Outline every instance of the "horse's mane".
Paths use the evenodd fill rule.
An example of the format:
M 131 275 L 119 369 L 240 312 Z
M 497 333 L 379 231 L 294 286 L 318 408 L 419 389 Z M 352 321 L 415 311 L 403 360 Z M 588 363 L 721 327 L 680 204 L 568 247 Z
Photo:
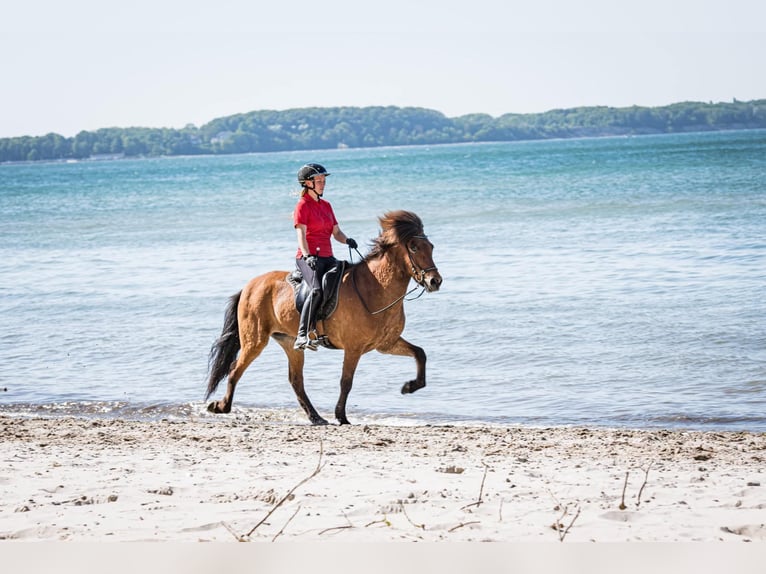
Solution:
M 385 213 L 379 220 L 381 227 L 381 231 L 378 237 L 373 240 L 372 249 L 364 259 L 373 259 L 383 256 L 389 249 L 398 244 L 406 243 L 412 238 L 419 235 L 424 235 L 423 225 L 421 219 L 415 214 L 411 212 L 402 210 L 398 210 Z

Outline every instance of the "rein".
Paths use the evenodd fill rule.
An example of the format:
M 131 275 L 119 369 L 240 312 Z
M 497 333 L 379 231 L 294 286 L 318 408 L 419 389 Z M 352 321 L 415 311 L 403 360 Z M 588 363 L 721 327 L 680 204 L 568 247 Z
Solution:
M 411 299 L 404 299 L 413 292 L 418 289 L 418 285 L 409 291 L 396 299 L 388 305 L 376 311 L 371 311 L 368 306 L 359 290 L 355 281 L 354 269 L 351 270 L 351 276 L 352 284 L 357 295 L 364 307 L 370 315 L 377 315 L 391 308 L 402 300 L 409 301 L 418 299 L 425 291 L 425 287 L 422 287 L 421 293 Z
M 427 272 L 438 269 L 435 265 L 426 269 L 418 269 L 412 257 L 411 251 L 407 247 L 407 252 L 410 263 L 412 273 L 412 277 L 418 285 L 414 287 L 388 305 L 376 311 L 371 311 L 368 306 L 357 286 L 354 273 L 356 267 L 352 268 L 350 272 L 353 287 L 358 297 L 367 311 L 371 315 L 376 315 L 386 311 L 401 301 L 412 301 L 421 297 L 427 288 L 423 284 Z M 418 289 L 419 286 L 423 289 L 417 296 L 410 299 L 405 298 Z M 417 235 L 412 238 L 421 239 L 427 239 L 426 235 Z M 360 258 L 364 259 L 360 252 L 355 249 Z M 351 256 L 351 247 L 349 251 Z

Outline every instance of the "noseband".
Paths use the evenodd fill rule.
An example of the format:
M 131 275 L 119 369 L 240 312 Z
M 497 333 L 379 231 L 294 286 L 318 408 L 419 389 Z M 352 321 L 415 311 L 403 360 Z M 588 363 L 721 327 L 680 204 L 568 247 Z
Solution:
M 414 261 L 412 255 L 412 251 L 408 245 L 407 252 L 411 268 L 411 273 L 413 278 L 420 286 L 425 287 L 425 278 L 427 273 L 433 271 L 438 271 L 436 266 L 429 267 L 424 269 L 417 266 Z M 428 240 L 428 236 L 424 235 L 415 235 L 410 239 L 417 239 Z

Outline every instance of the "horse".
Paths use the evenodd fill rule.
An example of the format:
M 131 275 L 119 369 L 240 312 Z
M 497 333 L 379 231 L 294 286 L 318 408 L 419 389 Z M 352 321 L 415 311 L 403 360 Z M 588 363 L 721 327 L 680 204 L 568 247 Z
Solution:
M 340 280 L 336 310 L 321 322 L 323 339 L 332 347 L 344 351 L 339 397 L 335 409 L 335 417 L 341 425 L 349 424 L 346 412 L 346 402 L 352 387 L 355 370 L 362 355 L 374 350 L 387 354 L 414 357 L 417 369 L 415 379 L 406 382 L 401 389 L 401 394 L 410 394 L 426 386 L 426 355 L 423 349 L 400 337 L 405 325 L 404 301 L 411 278 L 426 292 L 438 291 L 443 281 L 432 257 L 433 245 L 425 234 L 421 219 L 412 212 L 400 210 L 386 213 L 379 218 L 381 230 L 370 251 L 360 262 L 350 264 Z M 215 392 L 220 381 L 227 377 L 227 388 L 222 400 L 208 404 L 208 412 L 227 413 L 231 411 L 235 387 L 245 371 L 273 338 L 282 348 L 288 359 L 288 379 L 300 405 L 313 425 L 329 424 L 314 408 L 304 388 L 304 351 L 293 349 L 299 322 L 293 288 L 287 281 L 288 271 L 271 271 L 254 278 L 238 293 L 230 297 L 226 310 L 221 335 L 213 344 L 209 357 L 209 373 L 206 400 Z

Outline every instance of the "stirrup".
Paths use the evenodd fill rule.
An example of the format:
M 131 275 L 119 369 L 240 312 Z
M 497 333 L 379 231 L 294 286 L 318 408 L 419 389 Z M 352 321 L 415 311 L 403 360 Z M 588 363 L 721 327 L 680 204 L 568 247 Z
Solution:
M 293 348 L 295 349 L 293 350 L 304 350 L 309 344 L 309 340 L 307 336 L 303 336 L 303 337 L 298 336 L 295 340 Z
M 308 349 L 312 351 L 317 351 L 321 341 L 317 338 L 318 339 L 312 339 L 308 336 L 301 337 L 297 336 L 293 347 L 295 350 L 301 350 Z
M 307 341 L 306 348 L 313 351 L 317 351 L 320 343 L 320 337 L 315 328 L 307 335 Z M 312 333 L 315 337 L 314 339 L 310 338 Z

